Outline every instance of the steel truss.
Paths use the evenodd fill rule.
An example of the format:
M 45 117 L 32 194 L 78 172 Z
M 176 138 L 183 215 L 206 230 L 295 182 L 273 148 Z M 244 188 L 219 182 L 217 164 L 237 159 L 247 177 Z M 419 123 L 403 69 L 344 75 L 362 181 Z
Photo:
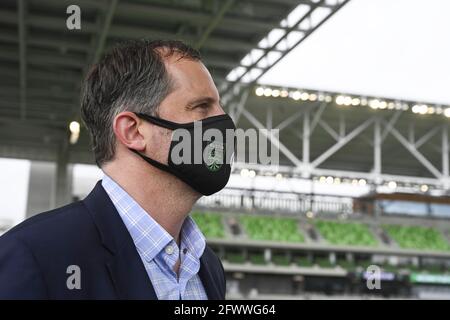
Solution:
M 257 129 L 275 128 L 280 130 L 280 133 L 294 123 L 300 123 L 300 127 L 295 128 L 302 134 L 297 133 L 297 137 L 302 141 L 302 155 L 301 160 L 274 135 L 267 136 L 273 147 L 277 148 L 292 164 L 292 166 L 268 166 L 240 163 L 235 164 L 235 169 L 252 169 L 261 172 L 277 172 L 308 179 L 319 176 L 329 176 L 353 179 L 365 179 L 370 183 L 378 185 L 388 181 L 393 181 L 406 184 L 426 184 L 448 192 L 450 188 L 448 123 L 443 123 L 433 127 L 427 132 L 421 135 L 417 134 L 414 126 L 410 126 L 407 138 L 402 134 L 396 126 L 404 111 L 398 110 L 389 113 L 379 112 L 371 114 L 355 127 L 349 129 L 346 118 L 342 117 L 339 120 L 339 130 L 333 129 L 322 116 L 333 103 L 317 102 L 308 108 L 303 108 L 293 115 L 273 127 L 271 121 L 271 109 L 267 107 L 267 115 L 268 123 L 264 126 L 258 118 L 243 106 L 239 106 L 239 113 L 243 116 Z M 367 140 L 368 148 L 373 148 L 372 170 L 368 172 L 323 169 L 321 165 L 341 149 L 358 137 L 362 137 Z M 419 163 L 431 173 L 432 178 L 387 174 L 383 173 L 382 152 L 382 145 L 388 136 L 391 136 L 403 146 L 414 160 Z M 313 159 L 310 156 L 311 141 L 320 130 L 327 133 L 334 140 L 334 144 Z M 427 155 L 422 153 L 419 148 L 438 135 L 440 142 L 440 146 L 436 148 L 442 160 L 441 167 L 437 167 L 428 159 Z M 369 130 L 373 130 L 372 140 L 361 135 Z

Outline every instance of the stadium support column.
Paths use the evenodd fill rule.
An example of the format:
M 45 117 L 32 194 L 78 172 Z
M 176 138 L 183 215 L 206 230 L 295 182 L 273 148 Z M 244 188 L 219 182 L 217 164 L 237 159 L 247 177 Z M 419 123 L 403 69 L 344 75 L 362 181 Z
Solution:
M 302 149 L 302 160 L 303 164 L 302 165 L 303 169 L 302 172 L 302 176 L 305 178 L 309 178 L 311 174 L 311 169 L 309 165 L 310 163 L 310 137 L 311 133 L 310 126 L 310 115 L 309 111 L 306 111 L 303 118 L 303 122 Z
M 380 118 L 376 117 L 374 124 L 374 132 L 373 155 L 373 178 L 375 183 L 371 187 L 372 189 L 376 194 L 377 186 L 382 183 L 381 173 L 382 169 L 382 147 L 381 122 Z M 374 211 L 375 216 L 381 216 L 381 208 L 375 204 Z
M 376 184 L 380 184 L 381 182 L 382 161 L 381 146 L 382 142 L 381 135 L 380 120 L 378 117 L 375 121 L 374 126 L 374 157 L 373 161 L 374 163 L 373 172 L 374 176 L 374 180 Z
M 444 124 L 442 131 L 442 173 L 443 185 L 446 190 L 450 189 L 449 165 L 449 153 L 448 132 L 448 128 L 447 124 Z
M 54 208 L 54 197 L 56 165 L 52 162 L 31 161 L 28 188 L 26 216 L 28 218 L 40 212 L 47 211 Z
M 267 130 L 271 130 L 273 125 L 273 115 L 272 108 L 270 105 L 267 109 L 266 118 L 266 128 Z
M 72 188 L 72 166 L 68 164 L 69 156 L 69 146 L 67 142 L 63 142 L 58 151 L 57 157 L 56 176 L 55 191 L 54 202 L 55 200 L 54 206 L 57 207 L 67 204 L 71 202 Z

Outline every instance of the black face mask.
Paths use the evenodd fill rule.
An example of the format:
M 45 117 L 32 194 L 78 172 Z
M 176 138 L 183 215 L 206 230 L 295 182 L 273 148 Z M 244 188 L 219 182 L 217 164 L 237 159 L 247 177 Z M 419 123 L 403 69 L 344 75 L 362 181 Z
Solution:
M 189 133 L 190 141 L 174 140 L 175 134 L 173 134 L 168 157 L 168 166 L 142 154 L 135 150 L 130 149 L 144 159 L 148 163 L 157 168 L 163 170 L 172 174 L 190 186 L 195 190 L 203 195 L 210 195 L 219 191 L 224 188 L 228 181 L 231 173 L 231 163 L 233 159 L 235 147 L 235 141 L 234 134 L 235 126 L 232 119 L 226 114 L 217 116 L 209 117 L 195 122 L 179 124 L 163 119 L 140 113 L 136 113 L 137 116 L 144 120 L 154 124 L 171 130 L 184 129 Z M 222 139 L 215 139 L 215 133 L 209 138 L 203 137 L 203 133 L 209 129 L 216 129 L 209 132 L 221 133 Z M 174 148 L 180 151 L 176 155 L 188 161 L 180 163 L 180 159 L 174 159 L 173 154 Z M 187 148 L 188 154 L 182 154 Z M 181 150 L 180 145 L 187 147 Z M 227 133 L 228 130 L 232 130 L 232 134 Z

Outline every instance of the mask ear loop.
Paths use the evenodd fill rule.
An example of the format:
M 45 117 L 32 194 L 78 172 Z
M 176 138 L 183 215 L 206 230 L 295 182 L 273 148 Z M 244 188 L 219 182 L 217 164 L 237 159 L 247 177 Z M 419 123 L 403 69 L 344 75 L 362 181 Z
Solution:
M 176 124 L 167 120 L 155 117 L 147 114 L 141 113 L 135 113 L 138 117 L 156 125 L 163 127 L 170 130 L 175 130 L 176 128 Z M 139 156 L 145 161 L 155 167 L 159 169 L 173 174 L 174 173 L 172 169 L 167 165 L 148 157 L 145 155 L 136 150 L 129 148 L 129 150 L 130 150 Z
M 179 124 L 177 124 L 168 120 L 163 119 L 146 114 L 142 113 L 135 113 L 138 117 L 156 125 L 163 127 L 167 129 L 174 130 L 178 128 L 179 126 Z
M 177 175 L 177 172 L 170 167 L 150 158 L 144 155 L 133 149 L 129 149 L 135 153 L 139 156 L 145 161 L 156 168 L 169 173 L 177 177 L 182 181 L 201 194 L 203 194 L 202 192 L 190 184 L 188 180 L 185 177 Z
M 174 174 L 174 171 L 168 166 L 160 162 L 150 158 L 145 155 L 141 153 L 136 150 L 130 148 L 129 150 L 130 150 L 139 156 L 145 161 L 155 167 L 161 170 Z
M 178 123 L 157 117 L 152 116 L 148 114 L 142 113 L 135 113 L 135 115 L 142 119 L 143 119 L 154 124 L 168 129 L 175 130 L 179 128 L 189 129 L 193 129 L 196 121 L 188 123 Z M 198 121 L 205 125 L 218 121 L 226 119 L 232 121 L 228 114 L 224 114 L 222 115 L 214 116 L 207 118 L 199 120 Z

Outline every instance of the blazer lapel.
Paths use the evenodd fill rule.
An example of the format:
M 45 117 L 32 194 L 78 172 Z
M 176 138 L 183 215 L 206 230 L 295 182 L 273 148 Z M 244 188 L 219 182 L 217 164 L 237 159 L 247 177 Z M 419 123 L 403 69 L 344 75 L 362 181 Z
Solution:
M 123 247 L 120 252 L 113 256 L 111 260 L 106 263 L 118 295 L 120 299 L 132 299 L 157 300 L 157 296 L 140 257 L 136 260 L 136 255 L 138 255 L 133 242 L 133 247 Z
M 198 273 L 206 292 L 207 296 L 209 300 L 220 300 L 225 298 L 221 296 L 220 291 L 215 280 L 212 275 L 209 266 L 208 268 L 209 262 L 209 257 L 206 249 L 205 252 L 200 259 L 200 268 Z
M 140 257 L 132 239 L 117 211 L 106 192 L 99 181 L 91 193 L 83 201 L 91 214 L 99 232 L 103 244 L 107 250 L 111 253 L 111 257 L 106 261 L 106 266 L 109 271 L 111 278 L 117 294 L 120 299 L 158 299 L 156 294 Z

